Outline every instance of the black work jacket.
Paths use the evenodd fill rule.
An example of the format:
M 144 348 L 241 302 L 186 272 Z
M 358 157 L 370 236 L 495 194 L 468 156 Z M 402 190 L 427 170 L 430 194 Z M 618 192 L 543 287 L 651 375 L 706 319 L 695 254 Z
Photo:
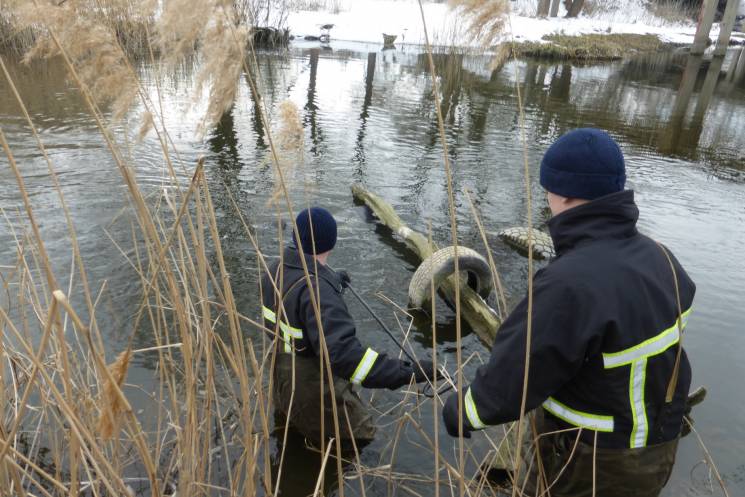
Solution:
M 632 191 L 628 190 L 600 198 L 557 215 L 548 222 L 557 255 L 546 267 L 536 273 L 533 282 L 532 337 L 526 410 L 542 407 L 561 428 L 583 427 L 581 439 L 591 444 L 597 432 L 597 447 L 636 448 L 671 440 L 678 436 L 691 379 L 691 370 L 686 354 L 682 352 L 677 388 L 672 403 L 665 404 L 666 389 L 671 378 L 678 347 L 678 307 L 673 273 L 670 263 L 659 245 L 636 230 L 638 211 Z M 464 417 L 470 429 L 519 419 L 523 385 L 528 305 L 527 296 L 505 320 L 497 333 L 489 362 L 479 368 L 465 398 Z M 675 258 L 670 254 L 675 270 L 683 316 L 680 326 L 685 326 L 695 293 L 695 285 Z
M 269 330 L 273 330 L 278 338 L 278 349 L 285 353 L 294 353 L 308 357 L 319 357 L 321 353 L 320 334 L 322 327 L 333 374 L 338 377 L 369 388 L 387 388 L 394 389 L 409 383 L 414 370 L 408 362 L 388 357 L 384 354 L 362 346 L 357 337 L 354 320 L 350 315 L 342 296 L 342 288 L 340 276 L 319 262 L 316 266 L 311 256 L 303 254 L 309 271 L 315 295 L 319 297 L 321 328 L 318 324 L 298 249 L 291 246 L 284 249 L 282 266 L 278 260 L 269 267 L 271 278 L 266 273 L 262 278 L 264 323 Z M 276 283 L 278 294 L 272 283 L 272 278 Z

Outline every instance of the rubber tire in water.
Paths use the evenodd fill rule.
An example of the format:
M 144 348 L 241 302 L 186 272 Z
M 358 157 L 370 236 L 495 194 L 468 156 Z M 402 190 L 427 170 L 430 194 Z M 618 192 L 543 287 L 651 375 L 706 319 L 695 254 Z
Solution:
M 411 279 L 408 293 L 410 306 L 417 308 L 423 308 L 424 304 L 429 303 L 431 292 L 431 282 L 434 281 L 435 290 L 448 277 L 455 272 L 455 249 L 453 245 L 439 250 L 422 262 Z M 488 261 L 475 250 L 458 245 L 458 251 L 459 271 L 468 273 L 468 285 L 484 299 L 488 297 L 493 288 L 492 275 Z

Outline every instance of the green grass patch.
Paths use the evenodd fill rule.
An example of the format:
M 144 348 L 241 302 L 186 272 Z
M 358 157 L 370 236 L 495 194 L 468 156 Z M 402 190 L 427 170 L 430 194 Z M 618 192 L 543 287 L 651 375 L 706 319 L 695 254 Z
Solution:
M 518 43 L 515 48 L 518 56 L 528 56 L 564 60 L 616 60 L 635 54 L 657 52 L 665 46 L 656 35 L 644 34 L 592 34 L 576 35 L 553 34 L 542 37 L 547 43 L 531 42 Z

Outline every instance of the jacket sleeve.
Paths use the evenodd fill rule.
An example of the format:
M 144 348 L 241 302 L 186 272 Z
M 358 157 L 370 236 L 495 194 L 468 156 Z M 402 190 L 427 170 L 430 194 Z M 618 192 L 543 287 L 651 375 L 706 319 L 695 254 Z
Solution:
M 333 375 L 368 388 L 384 388 L 395 389 L 409 383 L 414 369 L 408 362 L 389 357 L 384 353 L 380 353 L 370 348 L 363 347 L 357 337 L 354 321 L 349 313 L 341 295 L 329 284 L 321 278 L 320 283 L 320 315 Z M 307 287 L 300 297 L 300 313 L 303 318 L 308 339 L 316 355 L 321 355 L 320 332 L 315 313 Z
M 534 280 L 530 363 L 526 404 L 526 411 L 536 408 L 578 373 L 595 336 L 601 337 L 601 330 L 592 329 L 592 306 L 587 295 L 579 296 L 577 288 L 572 288 L 544 271 L 539 271 Z M 526 296 L 518 305 L 498 330 L 488 363 L 478 368 L 474 380 L 464 394 L 464 423 L 469 430 L 480 429 L 488 425 L 500 424 L 518 419 L 522 399 L 528 316 L 528 300 Z M 592 347 L 599 346 L 598 341 Z

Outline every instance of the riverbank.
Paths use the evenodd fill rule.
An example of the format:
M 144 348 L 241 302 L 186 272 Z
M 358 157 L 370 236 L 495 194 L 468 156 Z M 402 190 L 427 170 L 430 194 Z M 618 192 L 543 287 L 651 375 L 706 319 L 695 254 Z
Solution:
M 568 19 L 563 17 L 541 19 L 530 16 L 527 12 L 518 10 L 521 2 L 516 2 L 506 20 L 503 37 L 503 42 L 513 42 L 518 56 L 536 56 L 555 59 L 610 60 L 639 53 L 650 52 L 691 45 L 697 28 L 693 22 L 670 21 L 655 16 L 641 7 L 630 7 L 623 12 L 615 11 Z M 291 33 L 298 41 L 328 32 L 332 49 L 335 41 L 348 41 L 383 44 L 383 34 L 395 36 L 394 46 L 426 44 L 421 12 L 417 2 L 402 2 L 391 0 L 356 0 L 352 2 L 339 2 L 334 11 L 304 10 L 290 13 L 286 21 Z M 469 36 L 467 21 L 447 4 L 437 3 L 423 3 L 423 12 L 430 43 L 437 46 L 460 48 L 485 48 Z M 732 43 L 745 43 L 745 33 L 735 33 Z M 713 42 L 718 35 L 719 27 L 715 25 L 709 34 Z M 320 29 L 325 25 L 334 25 L 329 31 Z

